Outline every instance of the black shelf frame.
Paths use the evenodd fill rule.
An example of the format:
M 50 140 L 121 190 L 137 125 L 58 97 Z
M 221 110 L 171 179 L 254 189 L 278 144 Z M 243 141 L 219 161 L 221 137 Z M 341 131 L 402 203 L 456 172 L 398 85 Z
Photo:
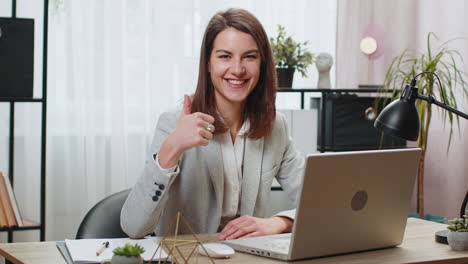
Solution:
M 41 228 L 41 224 L 35 224 L 26 226 L 18 227 L 4 227 L 0 228 L 0 231 L 5 231 L 9 232 L 25 230 L 36 230 Z M 13 241 L 9 242 L 7 243 L 13 243 L 11 242 Z
M 301 99 L 301 108 L 299 109 L 304 109 L 305 105 L 305 93 L 321 93 L 323 99 L 325 94 L 332 93 L 346 93 L 350 92 L 359 93 L 373 93 L 382 92 L 382 90 L 380 89 L 361 88 L 357 89 L 328 89 L 310 88 L 290 89 L 282 88 L 278 90 L 277 91 L 277 92 L 282 93 L 300 93 Z
M 45 102 L 45 99 L 39 98 L 8 98 L 0 97 L 0 102 L 6 102 L 10 103 L 23 102 L 27 103 L 40 102 Z
M 40 173 L 40 223 L 27 224 L 27 225 L 20 227 L 1 227 L 0 232 L 7 232 L 7 243 L 13 243 L 13 231 L 32 230 L 39 230 L 40 241 L 45 241 L 45 231 L 46 213 L 45 209 L 46 205 L 46 153 L 47 111 L 47 58 L 48 36 L 48 12 L 49 0 L 44 0 L 43 5 L 43 51 L 42 84 L 42 98 L 0 98 L 0 103 L 9 103 L 10 107 L 9 134 L 9 167 L 8 175 L 13 188 L 14 184 L 14 162 L 15 130 L 15 103 L 39 103 L 42 105 L 41 114 L 41 150 Z M 16 18 L 16 10 L 17 2 L 16 0 L 12 0 L 12 18 Z

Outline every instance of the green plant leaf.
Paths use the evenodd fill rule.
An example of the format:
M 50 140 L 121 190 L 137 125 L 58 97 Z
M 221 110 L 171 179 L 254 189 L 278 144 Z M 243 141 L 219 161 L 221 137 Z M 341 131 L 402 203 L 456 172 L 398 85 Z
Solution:
M 407 48 L 398 56 L 393 59 L 386 73 L 383 92 L 387 92 L 393 89 L 392 100 L 394 100 L 400 96 L 406 84 L 417 74 L 424 71 L 429 71 L 434 72 L 440 76 L 442 84 L 440 87 L 432 74 L 425 74 L 420 76 L 417 82 L 418 92 L 423 95 L 427 96 L 431 96 L 454 108 L 458 108 L 456 92 L 458 91 L 462 92 L 463 96 L 468 96 L 467 81 L 467 74 L 461 70 L 459 65 L 463 65 L 463 58 L 458 50 L 448 49 L 447 45 L 454 39 L 446 41 L 436 48 L 432 46 L 432 41 L 439 39 L 434 33 L 430 32 L 427 35 L 426 50 L 412 55 Z M 431 107 L 423 100 L 416 100 L 416 106 L 419 112 L 420 124 L 420 138 L 417 145 L 426 149 L 427 141 L 427 135 L 429 127 L 425 125 L 430 123 L 431 114 L 430 116 Z M 455 122 L 460 135 L 459 117 L 448 111 L 440 109 L 443 119 L 450 129 L 448 140 L 447 152 L 450 147 L 453 131 L 453 127 Z
M 277 68 L 295 68 L 303 77 L 307 77 L 307 68 L 314 63 L 315 55 L 309 51 L 308 51 L 306 47 L 309 43 L 308 41 L 300 42 L 296 42 L 291 36 L 287 36 L 284 26 L 278 25 L 277 29 L 278 33 L 277 37 L 270 37 L 270 41 L 273 54 L 274 61 Z
M 143 253 L 145 252 L 144 248 L 139 245 L 140 244 L 135 244 L 133 245 L 129 243 L 127 243 L 122 247 L 118 247 L 113 250 L 113 253 L 116 255 L 131 257 L 138 256 Z

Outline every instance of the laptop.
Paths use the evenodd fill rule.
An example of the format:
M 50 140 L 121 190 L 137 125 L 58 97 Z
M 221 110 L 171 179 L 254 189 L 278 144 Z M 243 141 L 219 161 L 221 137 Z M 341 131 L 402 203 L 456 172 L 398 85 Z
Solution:
M 407 220 L 412 193 L 416 177 L 420 152 L 420 148 L 402 149 L 340 152 L 308 154 L 304 172 L 303 185 L 298 204 L 292 233 L 288 233 L 268 236 L 228 240 L 224 243 L 239 251 L 282 260 L 294 260 L 335 255 L 397 246 L 402 242 Z

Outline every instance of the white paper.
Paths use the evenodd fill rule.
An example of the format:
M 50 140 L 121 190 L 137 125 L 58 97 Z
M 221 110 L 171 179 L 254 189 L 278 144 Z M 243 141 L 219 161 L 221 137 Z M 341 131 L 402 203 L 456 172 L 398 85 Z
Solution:
M 113 255 L 113 250 L 117 247 L 123 247 L 127 243 L 133 244 L 138 244 L 145 249 L 145 252 L 141 255 L 145 261 L 149 261 L 158 247 L 158 244 L 153 236 L 152 238 L 138 239 L 123 238 L 115 239 L 85 239 L 73 240 L 65 239 L 65 243 L 73 262 L 80 263 L 99 263 L 103 261 L 110 261 Z M 167 257 L 167 253 L 160 248 L 155 255 L 153 260 L 158 260 L 160 256 L 163 261 Z M 107 241 L 109 242 L 109 247 L 104 250 L 100 256 L 96 256 L 96 252 L 101 245 Z

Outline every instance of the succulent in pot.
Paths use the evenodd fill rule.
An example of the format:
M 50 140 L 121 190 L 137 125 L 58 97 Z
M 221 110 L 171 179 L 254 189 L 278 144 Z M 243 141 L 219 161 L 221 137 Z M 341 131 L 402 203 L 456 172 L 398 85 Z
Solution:
M 468 250 L 468 216 L 464 214 L 463 218 L 456 218 L 448 221 L 449 225 L 448 227 L 449 231 L 447 236 L 447 240 L 452 249 L 455 250 L 459 251 L 464 250 Z
M 143 263 L 143 259 L 140 255 L 145 252 L 144 248 L 139 245 L 140 244 L 135 244 L 133 245 L 129 243 L 127 243 L 122 247 L 118 247 L 113 250 L 114 255 L 113 256 L 111 262 L 113 264 L 141 264 Z

